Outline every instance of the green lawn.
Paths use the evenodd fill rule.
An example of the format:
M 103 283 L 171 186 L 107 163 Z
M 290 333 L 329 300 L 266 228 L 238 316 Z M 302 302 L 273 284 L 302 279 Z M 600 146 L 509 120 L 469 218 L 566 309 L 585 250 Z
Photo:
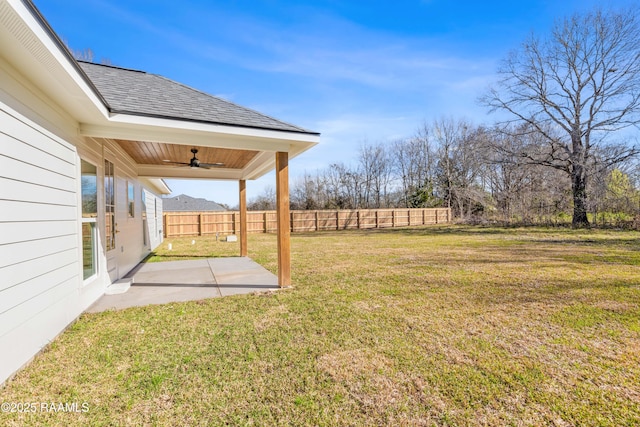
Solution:
M 17 425 L 370 425 L 463 425 L 574 425 L 631 426 L 640 424 L 640 232 L 528 228 L 511 229 L 450 226 L 373 231 L 317 233 L 292 236 L 294 288 L 271 293 L 131 309 L 83 316 L 0 392 L 0 402 L 88 402 L 87 413 L 0 414 L 0 424 Z M 172 239 L 174 251 L 165 251 L 167 241 L 150 261 L 237 254 L 238 245 L 197 238 L 194 246 L 190 239 Z M 274 272 L 276 264 L 275 235 L 249 235 L 250 256 Z

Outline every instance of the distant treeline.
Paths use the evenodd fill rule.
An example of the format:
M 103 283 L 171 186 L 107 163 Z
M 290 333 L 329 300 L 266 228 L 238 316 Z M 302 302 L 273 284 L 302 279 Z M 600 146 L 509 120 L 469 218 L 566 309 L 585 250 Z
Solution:
M 548 146 L 538 133 L 524 127 L 493 127 L 477 126 L 463 119 L 444 118 L 422 125 L 412 137 L 401 140 L 361 144 L 357 157 L 350 162 L 337 162 L 319 171 L 309 172 L 292 183 L 290 192 L 291 208 L 296 210 L 437 207 L 451 207 L 455 218 L 467 221 L 486 220 L 525 223 L 571 222 L 573 198 L 569 175 L 560 164 L 555 168 L 532 161 L 532 152 L 539 156 Z M 609 153 L 603 148 L 588 165 L 587 179 L 588 209 L 591 222 L 612 224 L 633 220 L 640 212 L 640 168 L 636 159 L 629 157 L 611 165 Z M 275 193 L 268 188 L 264 193 L 249 202 L 249 210 L 267 210 L 275 208 Z M 555 156 L 549 151 L 545 156 Z

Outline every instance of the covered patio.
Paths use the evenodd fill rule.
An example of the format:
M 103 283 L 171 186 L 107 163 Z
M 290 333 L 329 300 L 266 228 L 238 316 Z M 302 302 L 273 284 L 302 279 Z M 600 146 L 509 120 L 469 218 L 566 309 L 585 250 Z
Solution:
M 79 128 L 83 137 L 97 141 L 108 140 L 117 144 L 122 153 L 135 162 L 137 176 L 142 179 L 159 179 L 168 178 L 210 180 L 234 180 L 238 182 L 239 228 L 240 257 L 247 257 L 247 205 L 246 196 L 247 180 L 256 180 L 275 169 L 278 268 L 276 286 L 286 287 L 291 285 L 288 163 L 290 159 L 319 143 L 319 133 L 310 131 L 188 87 L 160 76 L 139 71 L 90 63 L 80 63 L 82 70 L 109 107 L 108 121 L 84 121 Z M 216 267 L 211 269 L 220 296 L 232 288 L 216 278 L 226 269 L 216 261 Z M 255 269 L 247 260 L 228 259 L 227 263 L 235 268 L 245 265 L 249 272 Z M 151 267 L 143 266 L 138 274 L 150 274 Z M 135 278 L 134 283 L 139 289 L 145 281 Z M 265 285 L 273 283 L 266 279 Z M 264 285 L 259 281 L 256 286 Z
M 247 257 L 227 257 L 225 258 L 207 258 L 194 260 L 174 261 L 151 263 L 141 263 L 125 277 L 132 280 L 131 286 L 126 292 L 103 296 L 87 310 L 90 314 L 110 310 L 117 310 L 146 305 L 199 300 L 241 294 L 279 290 L 278 278 L 266 269 Z

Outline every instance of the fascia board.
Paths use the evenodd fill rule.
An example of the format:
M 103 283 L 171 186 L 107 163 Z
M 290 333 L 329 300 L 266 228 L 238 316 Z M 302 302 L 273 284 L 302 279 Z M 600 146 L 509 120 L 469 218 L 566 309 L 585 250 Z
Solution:
M 187 122 L 180 122 L 182 126 L 171 123 L 171 127 L 154 124 L 120 124 L 110 123 L 106 125 L 81 123 L 80 132 L 82 136 L 115 139 L 135 140 L 151 142 L 206 146 L 224 148 L 250 150 L 291 152 L 293 146 L 301 146 L 307 149 L 317 144 L 319 138 L 315 135 L 312 141 L 300 138 L 294 139 L 290 133 L 269 131 L 257 131 L 253 129 L 238 128 L 229 126 L 221 126 Z M 154 121 L 159 119 L 149 119 Z M 166 120 L 170 122 L 177 121 Z
M 244 179 L 251 180 L 255 180 L 267 174 L 275 169 L 275 153 L 266 152 L 256 156 L 255 162 L 251 162 L 244 170 Z M 294 158 L 311 147 L 293 146 L 289 153 L 289 160 Z
M 157 190 L 161 194 L 170 194 L 171 190 L 164 180 L 159 178 L 154 178 L 138 177 L 140 181 Z
M 137 170 L 139 177 L 150 178 L 201 179 L 224 180 L 238 180 L 243 179 L 242 170 L 238 169 L 218 169 L 214 168 L 210 169 L 205 169 L 184 167 L 180 167 L 153 165 L 138 165 Z
M 24 49 L 18 47 L 6 53 L 14 55 L 12 60 L 22 71 L 26 75 L 56 102 L 66 110 L 79 121 L 103 119 L 108 117 L 108 109 L 101 99 L 86 82 L 67 54 L 61 50 L 55 35 L 50 33 L 47 29 L 47 24 L 38 18 L 39 13 L 28 6 L 25 2 L 18 0 L 5 0 L 5 4 L 9 6 L 17 16 L 13 23 L 12 34 Z M 8 13 L 3 15 L 3 20 L 13 19 Z
M 257 155 L 249 164 L 247 164 L 243 171 L 243 179 L 249 180 L 253 180 L 258 178 L 264 175 L 275 168 L 275 152 L 262 152 Z
M 139 125 L 150 126 L 169 129 L 185 129 L 222 134 L 233 136 L 252 137 L 268 139 L 289 140 L 293 142 L 315 144 L 319 142 L 319 134 L 315 133 L 294 132 L 290 131 L 255 128 L 202 122 L 186 120 L 165 118 L 131 114 L 116 113 L 112 113 L 109 118 L 109 123 L 124 125 Z

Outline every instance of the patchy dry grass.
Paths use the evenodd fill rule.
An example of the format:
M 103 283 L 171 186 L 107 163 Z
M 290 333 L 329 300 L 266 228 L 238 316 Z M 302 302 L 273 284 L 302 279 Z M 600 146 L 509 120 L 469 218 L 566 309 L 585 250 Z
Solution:
M 458 227 L 436 227 L 364 232 L 318 233 L 292 236 L 294 288 L 271 294 L 240 296 L 85 315 L 0 392 L 2 402 L 89 402 L 89 413 L 0 414 L 0 425 L 442 425 L 572 425 L 631 426 L 640 424 L 640 234 L 633 232 L 529 228 L 513 229 Z M 171 253 L 164 244 L 150 261 L 238 254 L 237 244 L 201 239 L 174 239 Z M 250 256 L 274 272 L 276 267 L 275 236 L 251 235 Z

